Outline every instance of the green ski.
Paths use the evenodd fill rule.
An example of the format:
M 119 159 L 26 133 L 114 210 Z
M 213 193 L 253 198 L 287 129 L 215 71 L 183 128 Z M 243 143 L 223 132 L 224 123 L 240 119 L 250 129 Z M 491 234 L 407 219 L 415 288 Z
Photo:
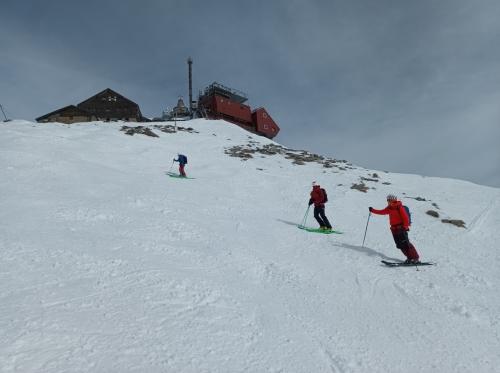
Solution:
M 300 229 L 310 232 L 314 233 L 329 234 L 342 234 L 344 233 L 339 231 L 333 230 L 326 230 L 318 228 L 313 228 L 307 227 L 300 225 L 296 226 Z
M 186 179 L 194 179 L 196 178 L 190 177 L 184 177 L 178 174 L 171 172 L 166 172 L 166 176 L 167 175 L 173 178 Z

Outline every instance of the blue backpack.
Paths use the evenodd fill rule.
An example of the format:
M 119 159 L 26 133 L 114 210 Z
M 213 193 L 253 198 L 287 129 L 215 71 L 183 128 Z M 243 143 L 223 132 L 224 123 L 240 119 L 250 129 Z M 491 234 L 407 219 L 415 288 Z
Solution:
M 409 220 L 409 224 L 411 225 L 412 221 L 410 210 L 406 205 L 403 205 L 403 207 L 405 210 L 408 216 Z
M 328 202 L 328 198 L 326 190 L 323 188 L 320 189 L 322 190 L 324 199 L 323 202 L 324 203 Z

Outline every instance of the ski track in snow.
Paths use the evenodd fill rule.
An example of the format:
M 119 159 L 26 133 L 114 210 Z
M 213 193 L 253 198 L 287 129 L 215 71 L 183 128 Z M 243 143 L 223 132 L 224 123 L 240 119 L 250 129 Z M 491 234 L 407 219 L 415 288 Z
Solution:
M 199 134 L 155 132 L 161 137 L 128 136 L 119 131 L 121 124 L 83 124 L 71 126 L 14 121 L 3 125 L 0 146 L 0 217 L 0 372 L 312 372 L 496 372 L 500 363 L 500 303 L 498 297 L 500 255 L 494 246 L 498 235 L 500 190 L 453 180 L 387 173 L 341 164 L 345 169 L 324 167 L 317 163 L 295 165 L 280 155 L 259 155 L 246 161 L 223 154 L 226 147 L 252 142 L 258 147 L 272 142 L 220 121 L 195 120 L 189 123 Z M 386 268 L 379 260 L 403 259 L 388 231 L 387 217 L 371 216 L 365 246 L 361 246 L 369 206 L 382 207 L 388 192 L 425 197 L 426 201 L 404 200 L 411 208 L 414 223 L 409 236 L 425 260 L 437 261 L 436 267 Z M 323 235 L 303 232 L 296 227 L 305 215 L 311 180 L 316 180 L 328 189 L 327 217 L 344 235 Z M 164 175 L 178 151 L 188 152 L 188 173 L 197 179 L 180 181 Z M 467 229 L 453 227 L 425 214 L 433 202 L 439 205 L 442 216 L 467 220 Z M 376 172 L 381 182 L 365 181 L 370 190 L 364 194 L 349 187 Z M 306 224 L 316 225 L 311 211 Z

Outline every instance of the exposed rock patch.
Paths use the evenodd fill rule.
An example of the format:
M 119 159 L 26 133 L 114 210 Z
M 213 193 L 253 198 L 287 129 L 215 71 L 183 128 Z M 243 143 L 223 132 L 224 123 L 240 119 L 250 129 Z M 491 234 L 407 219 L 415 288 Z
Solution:
M 119 130 L 122 131 L 126 134 L 132 136 L 135 134 L 141 134 L 152 137 L 160 137 L 154 133 L 150 128 L 142 126 L 133 127 L 125 126 L 121 126 L 123 127 Z
M 150 127 L 140 126 L 122 126 L 120 130 L 126 134 L 132 136 L 135 134 L 140 134 L 152 137 L 160 137 L 154 133 Z M 173 133 L 182 131 L 190 133 L 200 133 L 189 127 L 185 127 L 177 126 L 177 131 L 175 127 L 171 125 L 153 125 L 152 127 L 161 131 L 165 133 Z
M 439 213 L 433 210 L 429 210 L 425 213 L 433 217 L 438 218 L 439 218 Z
M 465 223 L 464 221 L 456 219 L 442 219 L 441 221 L 444 223 L 446 223 L 454 225 L 461 228 L 466 228 Z
M 153 127 L 165 133 L 175 133 L 177 128 L 177 132 L 182 132 L 195 133 L 199 133 L 199 132 L 190 127 L 186 127 L 178 126 L 176 127 L 171 125 L 154 125 Z
M 425 198 L 421 197 L 405 197 L 408 198 L 413 199 L 417 201 L 427 201 Z
M 365 193 L 370 189 L 362 182 L 358 184 L 352 184 L 351 189 L 354 189 Z
M 377 179 L 362 177 L 361 176 L 361 180 L 364 181 L 379 182 L 379 180 Z
M 338 164 L 348 162 L 328 158 L 302 150 L 289 149 L 279 145 L 273 144 L 269 144 L 259 147 L 257 141 L 249 141 L 249 143 L 245 145 L 238 145 L 225 149 L 225 154 L 234 157 L 238 157 L 243 160 L 247 160 L 254 157 L 254 154 L 259 154 L 267 156 L 280 155 L 284 156 L 287 159 L 291 160 L 293 164 L 300 165 L 313 162 L 321 164 L 326 168 L 331 168 L 335 167 L 342 169 Z

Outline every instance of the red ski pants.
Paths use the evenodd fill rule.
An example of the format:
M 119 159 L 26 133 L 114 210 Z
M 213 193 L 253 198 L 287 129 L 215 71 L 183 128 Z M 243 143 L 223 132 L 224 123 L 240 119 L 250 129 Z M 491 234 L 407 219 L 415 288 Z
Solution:
M 179 167 L 179 172 L 181 176 L 185 177 L 186 175 L 184 169 L 185 165 L 184 164 L 180 164 Z
M 402 228 L 396 227 L 391 227 L 391 231 L 397 248 L 401 250 L 405 256 L 409 259 L 414 259 L 419 260 L 419 255 L 416 249 L 413 245 L 409 240 L 408 236 L 408 232 Z

